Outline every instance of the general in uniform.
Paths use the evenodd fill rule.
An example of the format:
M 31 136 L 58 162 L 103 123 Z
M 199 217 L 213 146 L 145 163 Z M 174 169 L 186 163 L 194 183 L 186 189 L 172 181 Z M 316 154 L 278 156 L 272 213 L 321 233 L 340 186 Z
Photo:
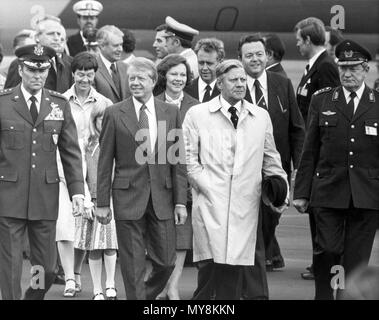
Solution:
M 67 101 L 61 94 L 43 88 L 50 66 L 49 60 L 55 56 L 55 52 L 52 48 L 39 45 L 29 45 L 16 50 L 16 54 L 19 59 L 19 72 L 23 81 L 17 87 L 0 92 L 0 265 L 0 284 L 2 299 L 21 299 L 22 250 L 25 231 L 28 230 L 33 278 L 33 283 L 25 293 L 25 299 L 43 299 L 54 280 L 54 272 L 57 259 L 55 238 L 56 222 L 58 214 L 59 178 L 56 159 L 56 152 L 59 148 L 69 192 L 73 202 L 73 212 L 79 214 L 83 212 L 84 191 L 81 153 L 79 148 L 76 127 Z
M 359 266 L 367 266 L 371 253 L 376 230 L 376 223 L 379 212 L 379 144 L 378 130 L 379 122 L 379 93 L 367 86 L 364 82 L 369 69 L 368 62 L 371 58 L 370 53 L 360 45 L 350 40 L 345 40 L 336 47 L 341 85 L 335 88 L 328 87 L 316 92 L 313 96 L 310 104 L 308 130 L 296 179 L 294 194 L 294 205 L 301 212 L 305 212 L 308 204 L 314 209 L 316 222 L 316 238 L 321 248 L 315 253 L 314 267 L 315 277 L 316 299 L 334 299 L 333 289 L 330 283 L 333 276 L 332 267 L 336 265 L 343 265 L 346 278 Z M 341 291 L 337 291 L 337 299 L 340 295 Z

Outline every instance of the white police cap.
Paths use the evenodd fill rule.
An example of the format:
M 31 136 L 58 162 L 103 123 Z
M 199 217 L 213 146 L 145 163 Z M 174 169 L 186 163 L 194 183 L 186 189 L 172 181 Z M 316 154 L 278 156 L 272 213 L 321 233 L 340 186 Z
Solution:
M 165 22 L 167 26 L 167 32 L 171 32 L 174 35 L 182 39 L 192 41 L 194 36 L 199 34 L 199 31 L 190 27 L 190 26 L 180 23 L 168 15 L 165 20 Z
M 101 13 L 103 9 L 103 5 L 99 2 L 95 0 L 80 0 L 73 5 L 73 11 L 77 14 L 81 16 L 97 16 Z

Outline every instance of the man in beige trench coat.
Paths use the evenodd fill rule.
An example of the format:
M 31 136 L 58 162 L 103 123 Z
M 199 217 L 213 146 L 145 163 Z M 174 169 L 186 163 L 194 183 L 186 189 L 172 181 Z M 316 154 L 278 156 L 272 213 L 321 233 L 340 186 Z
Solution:
M 242 277 L 241 274 L 242 266 L 254 265 L 258 218 L 261 195 L 262 178 L 276 175 L 286 180 L 286 172 L 282 169 L 280 156 L 275 147 L 270 117 L 267 111 L 244 100 L 246 89 L 246 74 L 241 63 L 237 60 L 225 60 L 216 68 L 217 82 L 221 95 L 208 102 L 192 107 L 185 117 L 183 125 L 186 153 L 186 158 L 189 180 L 193 188 L 193 252 L 194 262 L 198 262 L 198 287 L 194 294 L 194 299 L 208 299 L 215 293 L 215 299 L 240 299 Z M 276 210 L 283 210 L 284 205 Z

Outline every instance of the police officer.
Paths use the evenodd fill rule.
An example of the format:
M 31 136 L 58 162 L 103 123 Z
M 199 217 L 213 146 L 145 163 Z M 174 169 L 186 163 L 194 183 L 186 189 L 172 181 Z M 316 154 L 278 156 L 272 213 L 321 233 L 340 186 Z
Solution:
M 192 43 L 194 36 L 198 35 L 199 31 L 187 25 L 180 23 L 168 15 L 165 19 L 165 22 L 167 26 L 166 33 L 166 47 L 169 54 L 174 53 L 179 54 L 185 57 L 190 67 L 193 79 L 197 79 L 199 75 L 198 68 L 198 62 L 196 53 L 191 49 Z
M 314 210 L 316 225 L 316 238 L 320 247 L 315 254 L 314 263 L 316 299 L 333 299 L 333 290 L 330 283 L 332 277 L 337 271 L 331 268 L 336 265 L 343 266 L 347 278 L 357 266 L 368 264 L 373 244 L 376 228 L 376 223 L 379 212 L 379 139 L 378 135 L 379 119 L 379 93 L 367 86 L 364 82 L 369 70 L 368 60 L 372 59 L 367 49 L 350 40 L 345 40 L 336 47 L 340 80 L 342 85 L 335 88 L 328 87 L 320 90 L 314 94 L 310 103 L 308 130 L 296 179 L 294 194 L 294 205 L 299 212 L 305 212 L 309 204 Z
M 86 51 L 86 47 L 88 44 L 88 40 L 86 34 L 90 34 L 92 29 L 96 29 L 98 21 L 98 15 L 102 12 L 103 8 L 102 4 L 100 2 L 93 0 L 82 0 L 77 2 L 73 6 L 73 10 L 77 15 L 77 22 L 80 28 L 79 32 L 69 37 L 67 43 L 70 55 L 73 57 L 80 52 Z
M 36 44 L 20 47 L 15 53 L 19 60 L 18 71 L 22 79 L 21 84 L 0 93 L 0 122 L 1 126 L 0 143 L 0 286 L 3 299 L 21 299 L 22 252 L 24 235 L 27 228 L 30 245 L 30 260 L 32 265 L 33 283 L 25 293 L 25 299 L 43 299 L 54 280 L 54 272 L 57 259 L 55 242 L 56 222 L 58 214 L 59 180 L 56 159 L 57 147 L 60 152 L 74 213 L 80 215 L 83 211 L 84 192 L 81 153 L 79 148 L 76 127 L 67 100 L 60 94 L 43 88 L 50 66 L 50 61 L 56 54 L 52 48 Z

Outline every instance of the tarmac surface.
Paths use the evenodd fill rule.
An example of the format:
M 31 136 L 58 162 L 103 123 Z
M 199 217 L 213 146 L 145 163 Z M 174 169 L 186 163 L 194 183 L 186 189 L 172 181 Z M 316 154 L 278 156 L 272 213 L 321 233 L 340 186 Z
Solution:
M 277 231 L 277 236 L 285 261 L 285 267 L 272 272 L 267 272 L 268 278 L 269 294 L 271 300 L 312 300 L 314 297 L 314 282 L 309 280 L 303 280 L 300 275 L 310 263 L 311 255 L 311 241 L 308 220 L 308 216 L 297 213 L 295 209 L 291 206 L 282 216 Z M 78 294 L 75 298 L 64 298 L 62 294 L 64 289 L 64 285 L 53 285 L 46 296 L 46 300 L 88 300 L 92 299 L 92 283 L 88 265 L 84 263 L 82 271 L 82 292 Z M 190 299 L 196 287 L 197 275 L 197 269 L 194 267 L 185 267 L 180 282 L 180 293 L 181 299 L 186 300 Z M 379 232 L 377 232 L 369 265 L 374 266 L 379 268 Z M 115 280 L 119 299 L 126 299 L 124 287 L 120 270 L 119 263 L 117 266 Z M 29 261 L 24 260 L 22 283 L 23 293 L 28 286 L 30 279 L 30 266 Z M 103 284 L 105 287 L 105 280 L 103 275 Z

